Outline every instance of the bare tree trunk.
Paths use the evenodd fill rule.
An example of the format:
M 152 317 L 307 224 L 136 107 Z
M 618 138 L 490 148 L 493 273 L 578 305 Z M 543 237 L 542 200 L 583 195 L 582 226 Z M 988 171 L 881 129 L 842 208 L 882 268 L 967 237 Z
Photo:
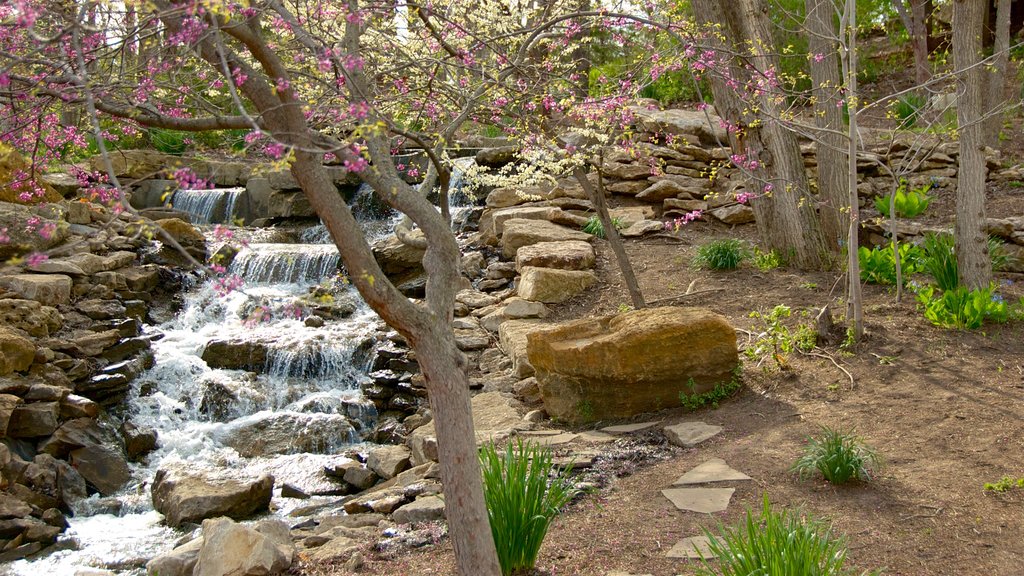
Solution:
M 991 265 L 987 249 L 987 236 L 984 231 L 986 165 L 983 150 L 983 120 L 984 104 L 982 94 L 983 78 L 981 60 L 981 36 L 987 3 L 980 0 L 955 0 L 953 4 L 953 55 L 955 68 L 961 71 L 957 77 L 958 101 L 957 111 L 960 146 L 956 201 L 955 245 L 961 283 L 971 289 L 986 287 L 991 281 Z
M 819 208 L 823 240 L 831 253 L 839 253 L 840 246 L 848 231 L 845 215 L 849 208 L 847 169 L 848 159 L 843 135 L 844 125 L 841 106 L 836 105 L 842 100 L 839 54 L 837 47 L 838 33 L 835 22 L 835 12 L 832 0 L 806 0 L 806 12 L 805 27 L 808 31 L 809 47 L 811 54 L 810 69 L 816 126 L 822 130 L 817 137 L 817 161 Z
M 856 0 L 845 0 L 845 15 L 847 40 L 844 53 L 846 84 L 847 91 L 846 96 L 849 113 L 848 152 L 847 157 L 848 163 L 849 225 L 847 251 L 847 309 L 847 316 L 851 319 L 855 341 L 860 342 L 864 336 L 863 305 L 859 259 L 859 206 L 857 194 L 857 161 L 858 131 L 857 112 L 859 107 L 857 77 L 858 69 L 856 47 L 857 34 L 856 21 Z
M 646 305 L 632 267 L 620 237 L 609 214 L 605 200 L 603 186 L 594 187 L 583 168 L 576 168 L 572 174 L 594 203 L 606 237 L 614 253 L 628 291 L 635 309 L 643 309 Z
M 928 35 L 925 26 L 927 4 L 926 0 L 895 0 L 893 3 L 908 34 L 913 49 L 915 77 L 917 84 L 925 84 L 931 76 L 928 58 Z M 906 10 L 909 3 L 910 11 Z
M 1004 115 L 1003 110 L 1007 102 L 1009 95 L 1006 88 L 1006 77 L 1009 60 L 1010 34 L 1010 16 L 1011 4 L 1010 0 L 997 0 L 996 19 L 994 29 L 993 62 L 991 67 L 986 67 L 988 79 L 988 86 L 984 93 L 985 102 L 984 109 L 986 116 L 984 123 L 984 132 L 983 141 L 990 147 L 997 148 L 999 144 L 999 137 L 1003 122 Z
M 821 268 L 826 248 L 814 203 L 809 197 L 809 188 L 802 156 L 794 134 L 781 123 L 779 106 L 772 89 L 764 90 L 757 96 L 750 96 L 757 102 L 745 104 L 720 74 L 712 74 L 712 83 L 716 106 L 727 119 L 742 124 L 743 138 L 731 137 L 734 152 L 758 161 L 760 168 L 752 170 L 755 181 L 761 179 L 761 190 L 753 190 L 759 195 L 752 202 L 760 235 L 767 248 L 777 250 L 798 267 L 809 269 Z M 764 75 L 778 72 L 777 57 L 765 50 L 774 44 L 765 5 L 761 0 L 740 0 L 734 3 L 719 3 L 708 0 L 693 0 L 692 5 L 699 22 L 713 22 L 731 30 L 736 53 L 745 55 L 757 74 Z M 735 81 L 749 76 L 734 64 L 728 71 Z M 759 110 L 747 123 L 742 120 L 752 108 Z

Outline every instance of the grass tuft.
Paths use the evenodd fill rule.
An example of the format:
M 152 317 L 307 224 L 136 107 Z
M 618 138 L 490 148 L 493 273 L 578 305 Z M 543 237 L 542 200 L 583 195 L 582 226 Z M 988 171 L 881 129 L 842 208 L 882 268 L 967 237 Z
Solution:
M 501 455 L 493 444 L 484 445 L 480 453 L 485 498 L 491 529 L 503 575 L 507 576 L 517 571 L 532 569 L 536 563 L 538 553 L 551 521 L 577 493 L 568 479 L 556 476 L 549 479 L 553 469 L 551 452 L 533 443 L 525 443 L 520 439 L 514 443 L 510 442 Z
M 713 270 L 730 270 L 738 268 L 740 264 L 748 255 L 748 251 L 744 243 L 737 239 L 719 239 L 707 243 L 699 247 L 692 264 L 698 268 Z
M 880 460 L 874 450 L 864 444 L 860 438 L 851 433 L 847 433 L 823 427 L 819 438 L 809 438 L 804 454 L 792 465 L 792 470 L 803 479 L 818 471 L 831 484 L 842 484 L 854 479 L 869 481 L 871 477 L 871 470 L 879 465 Z

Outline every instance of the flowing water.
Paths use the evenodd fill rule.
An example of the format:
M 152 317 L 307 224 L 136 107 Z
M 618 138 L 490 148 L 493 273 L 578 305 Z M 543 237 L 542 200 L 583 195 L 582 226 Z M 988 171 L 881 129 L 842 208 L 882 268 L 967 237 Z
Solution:
M 134 482 L 114 499 L 92 498 L 79 504 L 62 541 L 78 543 L 71 549 L 58 551 L 36 560 L 12 563 L 11 572 L 24 576 L 73 576 L 80 568 L 107 568 L 125 574 L 143 574 L 142 561 L 173 547 L 185 534 L 162 525 L 162 516 L 151 508 L 150 485 L 157 469 L 179 467 L 252 479 L 267 471 L 275 476 L 275 489 L 287 481 L 310 493 L 326 493 L 336 487 L 321 474 L 325 465 L 339 463 L 338 451 L 360 441 L 357 428 L 369 430 L 376 416 L 373 405 L 361 396 L 359 384 L 365 377 L 365 367 L 354 360 L 354 351 L 384 325 L 351 288 L 343 297 L 351 298 L 355 312 L 345 319 L 326 322 L 323 327 L 309 327 L 294 313 L 296 299 L 336 275 L 340 258 L 322 224 L 303 230 L 298 244 L 252 243 L 237 254 L 228 270 L 246 280 L 243 289 L 221 297 L 207 281 L 186 292 L 183 307 L 174 320 L 145 330 L 163 336 L 152 344 L 157 364 L 135 382 L 127 407 L 135 424 L 157 430 L 160 447 L 142 464 L 132 464 Z M 230 221 L 239 190 L 179 190 L 172 199 L 175 208 L 187 210 L 201 223 Z M 266 364 L 249 370 L 213 369 L 201 357 L 208 343 L 215 340 L 247 342 L 266 347 Z M 373 190 L 363 186 L 353 201 L 353 209 L 369 237 L 381 237 L 394 226 L 394 214 L 372 199 Z M 297 500 L 274 497 L 277 514 L 285 514 L 293 507 L 332 498 Z M 453 215 L 466 208 L 453 207 Z
M 360 441 L 351 423 L 369 429 L 376 415 L 372 405 L 363 399 L 358 388 L 364 369 L 353 364 L 353 351 L 382 325 L 375 315 L 352 293 L 355 311 L 350 317 L 314 329 L 288 313 L 294 299 L 307 293 L 310 287 L 336 274 L 339 258 L 334 246 L 321 244 L 252 244 L 237 255 L 229 270 L 247 280 L 243 289 L 220 297 L 209 282 L 196 287 L 186 295 L 184 308 L 172 322 L 146 330 L 164 336 L 152 344 L 157 364 L 137 381 L 128 405 L 135 423 L 158 430 L 160 448 L 148 457 L 149 465 L 134 465 L 135 484 L 118 497 L 121 514 L 89 514 L 109 508 L 110 502 L 94 498 L 80 505 L 66 535 L 77 539 L 79 550 L 58 552 L 39 560 L 13 564 L 15 574 L 73 575 L 79 567 L 128 567 L 169 548 L 182 534 L 161 525 L 162 516 L 151 509 L 149 483 L 158 468 L 184 466 L 192 470 L 224 471 L 242 478 L 254 478 L 265 471 L 274 474 L 276 487 L 287 481 L 309 492 L 323 492 L 335 488 L 320 474 L 325 464 L 338 461 L 337 451 Z M 210 368 L 200 356 L 210 340 L 262 342 L 269 346 L 266 364 L 253 372 Z M 277 311 L 269 321 L 253 311 L 258 309 Z M 275 505 L 285 507 L 300 501 L 275 498 Z

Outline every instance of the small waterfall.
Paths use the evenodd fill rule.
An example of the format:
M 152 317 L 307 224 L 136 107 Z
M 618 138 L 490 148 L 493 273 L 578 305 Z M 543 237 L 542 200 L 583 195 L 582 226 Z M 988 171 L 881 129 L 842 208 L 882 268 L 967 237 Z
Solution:
M 229 272 L 241 276 L 247 284 L 290 283 L 315 284 L 324 279 L 332 277 L 337 273 L 340 257 L 336 247 L 331 244 L 252 244 L 237 254 L 230 266 Z
M 231 222 L 237 201 L 245 191 L 245 188 L 228 188 L 226 189 L 181 189 L 176 191 L 171 198 L 170 206 L 178 210 L 182 210 L 191 214 L 195 223 L 200 224 L 222 223 Z

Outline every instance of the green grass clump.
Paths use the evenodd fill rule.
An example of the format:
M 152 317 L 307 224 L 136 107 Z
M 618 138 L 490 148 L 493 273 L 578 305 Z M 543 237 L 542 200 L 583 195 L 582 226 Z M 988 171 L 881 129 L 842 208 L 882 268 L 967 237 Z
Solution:
M 791 469 L 804 479 L 818 470 L 829 483 L 842 484 L 854 479 L 869 481 L 871 477 L 871 468 L 877 468 L 880 461 L 874 450 L 864 444 L 861 439 L 851 433 L 846 433 L 824 427 L 819 438 L 809 438 L 804 454 L 796 462 Z
M 944 291 L 956 289 L 959 285 L 959 277 L 953 236 L 948 234 L 926 234 L 924 239 L 922 265 L 923 269 L 933 277 L 939 289 Z
M 694 267 L 712 270 L 735 270 L 748 255 L 746 245 L 739 239 L 721 239 L 709 242 L 699 247 L 693 262 Z
M 538 553 L 551 521 L 576 493 L 571 482 L 563 477 L 550 478 L 553 468 L 551 452 L 537 445 L 519 440 L 506 446 L 504 454 L 500 454 L 493 444 L 485 445 L 480 452 L 485 500 L 492 533 L 503 575 L 507 576 L 517 571 L 532 569 L 536 563 Z
M 845 537 L 833 534 L 830 526 L 823 522 L 798 513 L 776 512 L 772 508 L 766 493 L 761 512 L 757 518 L 748 508 L 745 521 L 736 527 L 719 526 L 717 535 L 705 529 L 711 552 L 711 558 L 703 558 L 698 574 L 709 576 L 839 576 L 853 573 L 844 567 L 847 554 L 847 543 Z M 717 565 L 712 564 L 717 559 Z
M 604 239 L 605 235 L 603 224 L 598 216 L 593 216 L 588 219 L 587 223 L 583 226 L 582 231 L 597 237 Z M 612 217 L 611 221 L 616 230 L 621 230 L 624 226 L 622 220 L 617 217 Z

